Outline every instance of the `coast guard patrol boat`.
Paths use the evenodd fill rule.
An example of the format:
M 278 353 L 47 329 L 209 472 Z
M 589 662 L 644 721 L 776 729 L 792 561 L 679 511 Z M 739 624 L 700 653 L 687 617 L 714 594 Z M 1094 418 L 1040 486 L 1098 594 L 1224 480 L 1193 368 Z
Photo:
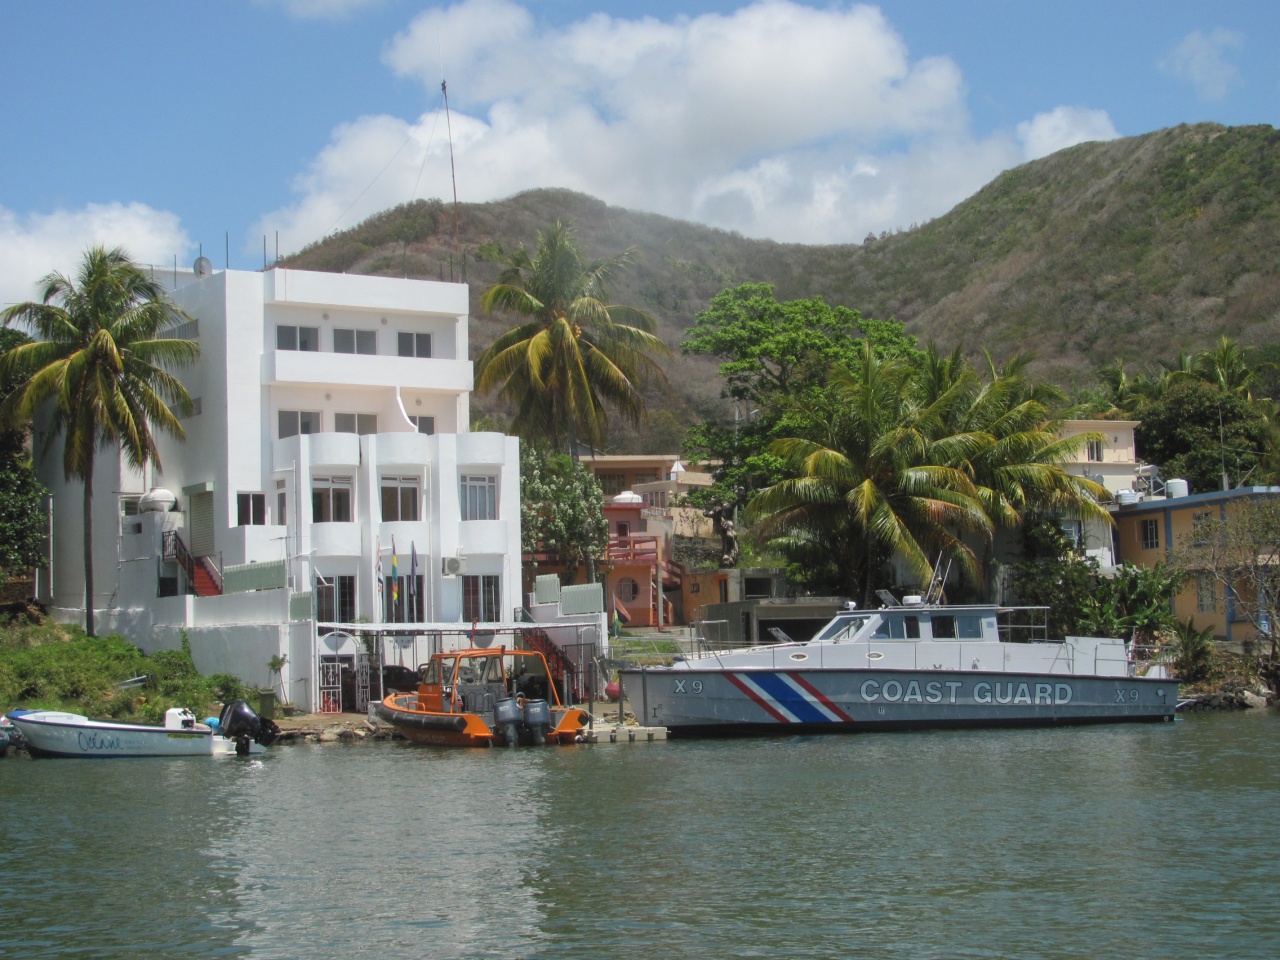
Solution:
M 680 657 L 668 665 L 626 667 L 621 670 L 625 692 L 642 724 L 667 727 L 673 736 L 816 733 L 951 727 L 1022 726 L 1172 720 L 1178 701 L 1178 684 L 1163 664 L 1138 665 L 1130 642 L 1112 638 L 1069 637 L 1060 642 L 1045 639 L 1044 608 L 940 605 L 912 595 L 900 602 L 883 590 L 884 608 L 863 611 L 850 604 L 807 642 L 789 642 Z

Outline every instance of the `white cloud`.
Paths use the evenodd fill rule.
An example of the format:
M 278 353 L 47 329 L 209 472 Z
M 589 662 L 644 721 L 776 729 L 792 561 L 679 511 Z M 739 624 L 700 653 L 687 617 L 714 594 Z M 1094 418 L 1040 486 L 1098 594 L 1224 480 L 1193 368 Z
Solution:
M 1060 106 L 1051 111 L 1037 114 L 1032 120 L 1018 123 L 1017 132 L 1027 160 L 1034 160 L 1074 145 L 1085 142 L 1117 139 L 1119 135 L 1106 111 L 1079 107 Z
M 1207 32 L 1194 30 L 1159 62 L 1160 68 L 1171 75 L 1192 84 L 1200 98 L 1206 100 L 1221 100 L 1232 86 L 1241 81 L 1239 70 L 1228 58 L 1229 54 L 1243 46 L 1244 38 L 1240 32 L 1216 28 Z
M 326 19 L 335 20 L 342 19 L 362 9 L 384 2 L 384 0 L 256 0 L 259 4 L 280 7 L 293 17 L 300 19 Z
M 163 266 L 172 263 L 176 254 L 185 267 L 195 247 L 174 214 L 137 203 L 90 204 L 80 210 L 57 210 L 51 213 L 20 216 L 0 207 L 0 306 L 39 298 L 38 280 L 56 270 L 72 276 L 88 246 L 98 244 L 123 247 L 137 262 Z
M 939 215 L 1027 154 L 1009 133 L 978 139 L 971 134 L 961 71 L 948 57 L 911 58 L 903 40 L 877 7 L 812 7 L 788 0 L 763 0 L 727 14 L 625 19 L 598 13 L 562 28 L 546 27 L 513 0 L 463 0 L 423 12 L 388 44 L 383 59 L 399 76 L 417 78 L 432 95 L 448 79 L 460 200 L 485 201 L 535 187 L 568 186 L 616 204 L 709 223 L 753 236 L 804 242 L 848 241 Z M 265 216 L 256 232 L 280 230 L 282 249 L 292 249 L 415 196 L 449 198 L 452 190 L 443 117 L 433 110 L 413 122 L 385 116 L 360 118 L 335 130 L 328 145 L 296 181 L 297 202 Z M 1024 143 L 1072 142 L 1116 135 L 1105 112 L 1060 108 L 1030 122 Z

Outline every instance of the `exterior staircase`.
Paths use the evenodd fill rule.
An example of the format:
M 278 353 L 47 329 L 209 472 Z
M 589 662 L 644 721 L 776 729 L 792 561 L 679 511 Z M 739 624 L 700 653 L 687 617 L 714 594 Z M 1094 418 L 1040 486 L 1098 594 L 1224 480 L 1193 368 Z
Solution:
M 185 573 L 189 592 L 193 592 L 197 596 L 204 597 L 221 595 L 223 591 L 222 576 L 209 557 L 193 557 L 177 531 L 168 531 L 163 534 L 163 559 L 176 561 Z
M 585 699 L 586 691 L 581 689 L 582 684 L 581 673 L 573 661 L 543 630 L 531 630 L 524 633 L 524 639 L 529 649 L 542 653 L 550 670 L 552 681 L 561 689 L 562 679 L 567 676 L 573 697 L 578 700 Z

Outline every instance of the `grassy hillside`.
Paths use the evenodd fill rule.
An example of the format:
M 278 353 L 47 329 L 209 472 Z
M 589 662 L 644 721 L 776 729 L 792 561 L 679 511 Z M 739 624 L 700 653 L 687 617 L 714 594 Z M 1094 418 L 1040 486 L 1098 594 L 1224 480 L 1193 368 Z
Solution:
M 677 350 L 683 332 L 706 301 L 727 286 L 746 281 L 770 281 L 783 299 L 818 295 L 875 317 L 896 317 L 919 337 L 1004 357 L 1019 349 L 1036 352 L 1041 374 L 1066 385 L 1088 379 L 1093 368 L 1118 356 L 1139 362 L 1206 347 L 1222 332 L 1253 346 L 1272 344 L 1280 321 L 1280 133 L 1268 126 L 1229 128 L 1203 123 L 1105 143 L 1083 144 L 1007 172 L 950 212 L 920 227 L 856 244 L 813 246 L 750 239 L 674 219 L 616 208 L 569 190 L 535 190 L 493 203 L 462 205 L 457 213 L 439 201 L 421 201 L 379 214 L 359 226 L 324 239 L 284 262 L 299 268 L 468 281 L 472 291 L 473 351 L 483 349 L 508 322 L 484 318 L 475 301 L 498 271 L 474 255 L 483 244 L 531 244 L 537 231 L 556 219 L 572 220 L 584 253 L 602 257 L 635 245 L 643 257 L 614 293 L 617 301 L 648 307 L 659 318 L 661 335 Z M 711 362 L 677 356 L 667 366 L 672 389 L 654 395 L 654 419 L 644 436 L 614 438 L 617 451 L 668 446 L 682 424 L 707 415 L 727 415 Z

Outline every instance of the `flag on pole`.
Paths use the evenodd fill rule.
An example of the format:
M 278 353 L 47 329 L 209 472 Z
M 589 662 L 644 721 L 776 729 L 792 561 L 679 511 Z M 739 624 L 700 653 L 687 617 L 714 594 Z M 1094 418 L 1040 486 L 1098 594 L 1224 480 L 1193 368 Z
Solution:
M 399 597 L 398 566 L 398 561 L 395 544 L 394 537 L 392 537 L 391 550 L 391 596 L 393 604 L 398 603 Z
M 416 581 L 418 570 L 418 558 L 416 552 L 416 542 L 411 541 L 411 565 L 408 586 L 409 608 L 412 614 L 405 619 L 416 619 L 416 598 L 417 594 Z
M 384 588 L 384 582 L 383 569 L 381 557 L 380 537 L 376 539 L 375 556 L 375 567 L 374 571 L 379 607 L 383 606 Z

